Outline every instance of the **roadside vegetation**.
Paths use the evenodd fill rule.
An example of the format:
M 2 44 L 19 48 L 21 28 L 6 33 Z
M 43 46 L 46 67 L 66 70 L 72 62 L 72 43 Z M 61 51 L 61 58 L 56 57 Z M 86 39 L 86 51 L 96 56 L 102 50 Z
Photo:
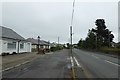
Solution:
M 60 46 L 55 46 L 57 47 L 51 47 L 50 50 L 51 51 L 55 52 L 54 51 L 62 50 L 64 48 Z
M 109 48 L 107 47 L 103 47 L 99 49 L 101 51 L 106 53 L 118 55 L 119 52 L 120 54 L 120 48 L 111 48 L 113 47 Z
M 78 45 L 77 43 L 78 48 L 89 50 L 105 52 L 106 53 L 112 53 L 117 54 L 115 53 L 120 53 L 120 42 L 115 44 L 113 41 L 114 37 L 115 36 L 111 33 L 113 32 L 111 31 L 107 28 L 105 24 L 105 20 L 103 19 L 97 19 L 95 23 L 96 27 L 88 30 L 88 33 L 86 38 L 84 39 L 86 40 L 80 39 L 78 43 Z

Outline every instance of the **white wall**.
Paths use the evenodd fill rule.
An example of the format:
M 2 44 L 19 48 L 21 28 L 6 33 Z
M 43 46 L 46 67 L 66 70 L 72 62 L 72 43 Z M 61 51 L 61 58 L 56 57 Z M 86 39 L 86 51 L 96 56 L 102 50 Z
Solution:
M 26 50 L 27 52 L 31 52 L 31 51 L 32 47 L 31 49 L 32 46 L 30 42 L 27 42 L 26 45 Z
M 18 52 L 18 41 L 9 39 L 4 39 L 2 42 L 2 52 L 0 53 L 10 53 L 10 54 L 14 52 L 18 53 L 16 52 Z M 22 41 L 20 42 L 19 43 L 19 53 L 24 52 L 31 52 L 31 43 L 29 42 Z M 8 49 L 7 47 L 7 43 L 13 43 L 11 42 L 16 42 L 16 49 Z M 24 43 L 24 48 L 22 49 L 20 49 L 20 44 L 23 43 Z
M 17 52 L 17 49 L 8 49 L 7 47 L 7 43 L 12 43 L 13 41 L 16 42 L 18 42 L 14 40 L 7 40 L 3 39 L 2 44 L 2 53 L 10 53 Z M 16 44 L 17 44 L 18 43 L 16 43 Z
M 37 48 L 37 45 L 32 45 L 32 47 L 33 49 Z
M 21 42 L 24 43 L 24 48 L 22 49 L 20 49 L 20 45 L 19 43 L 19 48 L 20 52 L 31 52 L 31 43 L 29 42 Z

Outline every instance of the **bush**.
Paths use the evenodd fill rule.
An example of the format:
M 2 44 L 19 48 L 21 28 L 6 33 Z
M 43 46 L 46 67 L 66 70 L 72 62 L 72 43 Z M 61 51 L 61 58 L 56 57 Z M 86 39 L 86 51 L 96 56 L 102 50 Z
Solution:
M 32 52 L 38 52 L 37 48 L 32 48 Z
M 52 47 L 51 46 L 50 51 L 54 51 L 61 50 L 63 48 L 56 46 L 58 47 Z

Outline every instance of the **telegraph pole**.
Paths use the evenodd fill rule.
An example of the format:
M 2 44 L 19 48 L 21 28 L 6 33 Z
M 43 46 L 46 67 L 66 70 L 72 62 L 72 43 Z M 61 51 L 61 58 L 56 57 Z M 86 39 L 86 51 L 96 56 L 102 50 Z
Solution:
M 73 6 L 72 15 L 70 28 L 70 33 L 71 45 L 70 44 L 71 51 L 70 49 L 72 59 L 73 61 L 73 57 L 72 46 L 72 33 L 73 35 L 72 30 L 73 22 L 74 12 L 75 0 L 73 2 Z M 75 80 L 75 73 L 74 66 L 72 66 L 72 80 Z M 73 63 L 74 65 L 74 62 Z
M 71 43 L 71 47 L 70 45 L 71 53 L 72 56 L 72 26 L 70 26 L 70 37 L 71 41 L 70 39 Z
M 75 0 L 73 1 L 73 5 L 72 16 L 71 21 L 70 32 L 71 44 L 71 55 L 72 53 L 72 27 L 73 23 L 74 11 L 75 4 Z

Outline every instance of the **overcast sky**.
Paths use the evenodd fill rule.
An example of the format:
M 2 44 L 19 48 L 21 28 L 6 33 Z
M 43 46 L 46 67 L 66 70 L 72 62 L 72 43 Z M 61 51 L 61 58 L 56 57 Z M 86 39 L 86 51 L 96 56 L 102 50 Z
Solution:
M 53 2 L 48 1 L 44 2 L 6 2 L 2 3 L 2 25 L 12 29 L 14 30 L 21 35 L 26 38 L 33 37 L 33 38 L 37 38 L 38 35 L 41 36 L 41 39 L 49 41 L 53 41 L 57 42 L 58 35 L 60 38 L 60 42 L 62 43 L 69 42 L 69 30 L 71 17 L 72 11 L 72 2 L 73 0 L 70 1 L 62 2 L 51 1 Z M 111 30 L 113 33 L 115 37 L 113 41 L 118 42 L 118 3 L 116 2 L 86 2 L 80 2 L 76 1 L 75 6 L 75 11 L 73 23 L 73 34 L 74 32 L 73 38 L 73 42 L 76 43 L 78 42 L 80 38 L 81 38 L 85 39 L 86 35 L 87 37 L 88 29 L 94 28 L 96 27 L 95 24 L 96 19 L 105 19 L 106 24 L 107 28 Z M 109 1 L 113 1 L 115 0 L 111 0 Z

